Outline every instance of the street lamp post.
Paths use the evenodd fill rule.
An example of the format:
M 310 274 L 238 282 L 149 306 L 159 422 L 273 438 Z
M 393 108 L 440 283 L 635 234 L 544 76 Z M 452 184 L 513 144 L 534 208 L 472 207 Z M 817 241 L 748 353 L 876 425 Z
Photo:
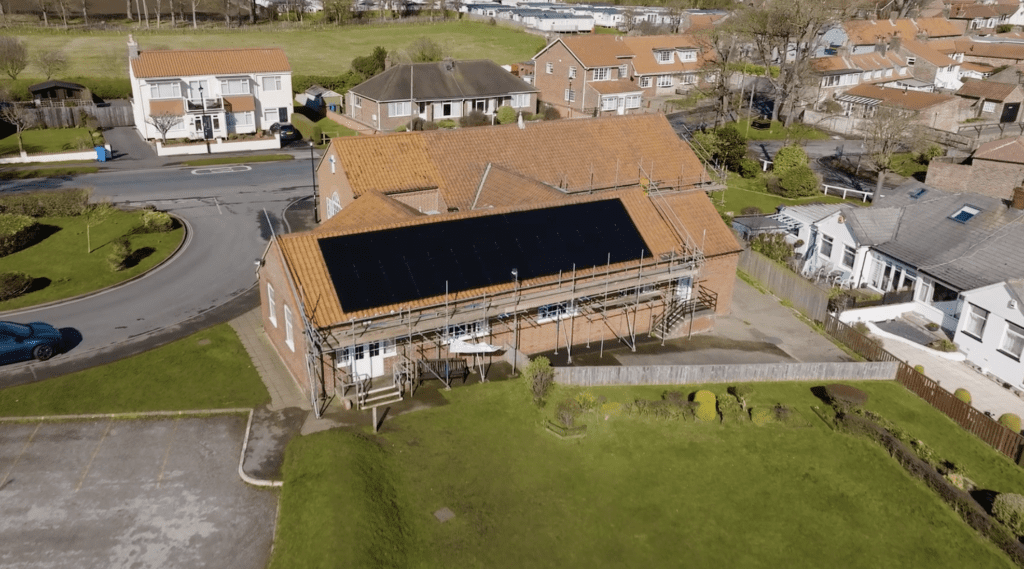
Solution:
M 519 299 L 518 294 L 518 270 L 514 267 L 511 272 L 514 279 L 514 295 L 515 299 L 514 312 L 514 336 L 513 341 L 514 345 L 513 360 L 513 376 L 516 372 L 517 357 L 519 350 L 518 310 Z
M 316 175 L 314 151 L 314 141 L 310 140 L 309 144 L 311 159 L 311 172 L 313 187 L 314 211 L 314 218 L 316 223 L 320 223 L 319 201 L 316 182 Z
M 210 154 L 211 152 L 207 127 L 209 126 L 212 131 L 212 124 L 208 124 L 208 118 L 206 112 L 206 106 L 205 102 L 204 89 L 202 85 L 199 85 L 199 90 L 202 108 L 201 123 L 203 135 L 206 145 L 207 153 Z

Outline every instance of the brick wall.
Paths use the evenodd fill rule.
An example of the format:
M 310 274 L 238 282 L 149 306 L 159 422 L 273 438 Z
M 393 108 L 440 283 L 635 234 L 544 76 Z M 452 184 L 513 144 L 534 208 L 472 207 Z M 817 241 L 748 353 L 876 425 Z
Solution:
M 927 170 L 925 183 L 939 189 L 958 192 L 967 191 L 967 185 L 975 174 L 974 169 L 969 165 L 959 164 L 936 160 L 932 160 L 929 165 Z
M 540 91 L 540 101 L 553 106 L 559 110 L 564 118 L 569 118 L 582 115 L 586 69 L 565 47 L 562 43 L 556 43 L 541 54 L 536 60 L 534 80 L 535 85 Z M 565 90 L 570 88 L 570 83 L 576 94 L 575 101 L 571 103 L 565 101 Z M 576 76 L 573 80 L 569 78 L 569 71 L 570 65 L 576 67 Z M 547 70 L 547 66 L 550 62 L 552 69 L 550 74 Z
M 928 169 L 925 183 L 940 189 L 950 191 L 968 191 L 1002 199 L 1009 199 L 1012 194 L 1012 189 L 1024 183 L 1024 165 L 1017 165 L 978 159 L 973 159 L 973 165 L 956 164 L 943 161 L 932 161 Z
M 264 263 L 259 272 L 259 285 L 264 329 L 270 341 L 297 384 L 305 394 L 309 392 L 305 355 L 307 351 L 306 340 L 299 308 L 285 272 L 283 260 L 279 246 L 275 240 L 271 245 L 264 259 Z M 286 305 L 290 309 L 294 349 L 288 345 L 285 312 Z M 273 303 L 270 302 L 268 284 L 273 288 Z
M 336 192 L 342 209 L 353 201 L 353 191 L 333 144 L 326 151 L 317 171 L 317 177 L 319 197 L 319 209 L 322 222 L 327 220 L 327 202 Z

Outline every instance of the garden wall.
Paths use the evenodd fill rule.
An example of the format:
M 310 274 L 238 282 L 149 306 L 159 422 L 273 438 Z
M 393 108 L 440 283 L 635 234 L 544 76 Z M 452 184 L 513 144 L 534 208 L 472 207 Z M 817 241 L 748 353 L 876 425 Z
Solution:
M 220 140 L 211 140 L 209 144 L 209 153 L 216 153 L 239 152 L 259 150 L 277 149 L 281 147 L 279 135 L 275 134 L 274 138 L 235 142 L 224 142 Z M 161 142 L 156 142 L 157 156 L 201 155 L 207 153 L 207 145 L 203 142 L 185 145 L 164 147 Z
M 826 362 L 820 363 L 743 364 L 729 365 L 697 365 L 560 367 L 554 368 L 554 381 L 560 384 L 580 386 L 641 385 L 676 385 L 716 383 L 795 381 L 893 380 L 897 373 L 897 362 Z
M 827 317 L 828 292 L 789 269 L 748 248 L 740 254 L 738 268 L 765 286 L 775 295 L 789 302 L 809 318 L 817 322 L 823 321 Z
M 0 164 L 40 163 L 41 162 L 49 163 L 73 161 L 97 161 L 97 152 L 93 147 L 88 150 L 48 154 L 29 154 L 22 152 L 20 156 L 0 158 Z M 110 144 L 104 146 L 105 147 L 108 158 L 111 152 Z

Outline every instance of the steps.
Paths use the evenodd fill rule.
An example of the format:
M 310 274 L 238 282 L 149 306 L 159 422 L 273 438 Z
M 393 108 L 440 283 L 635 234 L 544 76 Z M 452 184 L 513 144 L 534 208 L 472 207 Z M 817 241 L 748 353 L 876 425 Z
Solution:
M 371 409 L 399 402 L 403 400 L 401 389 L 394 384 L 369 390 L 362 394 L 358 401 L 358 407 L 360 410 Z

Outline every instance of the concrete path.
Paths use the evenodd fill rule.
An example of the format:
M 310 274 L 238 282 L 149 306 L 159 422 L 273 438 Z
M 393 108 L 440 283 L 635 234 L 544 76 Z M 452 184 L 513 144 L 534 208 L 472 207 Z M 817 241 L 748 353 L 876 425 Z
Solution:
M 142 139 L 136 127 L 114 127 L 104 131 L 104 138 L 111 147 L 111 160 L 158 161 L 159 159 L 155 151 L 146 141 Z

